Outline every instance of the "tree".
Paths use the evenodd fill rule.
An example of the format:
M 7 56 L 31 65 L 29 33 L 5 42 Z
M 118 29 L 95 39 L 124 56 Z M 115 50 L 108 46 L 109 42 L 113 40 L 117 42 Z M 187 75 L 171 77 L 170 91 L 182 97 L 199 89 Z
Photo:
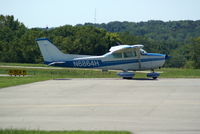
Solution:
M 193 39 L 191 47 L 191 58 L 194 64 L 194 68 L 200 68 L 200 37 Z

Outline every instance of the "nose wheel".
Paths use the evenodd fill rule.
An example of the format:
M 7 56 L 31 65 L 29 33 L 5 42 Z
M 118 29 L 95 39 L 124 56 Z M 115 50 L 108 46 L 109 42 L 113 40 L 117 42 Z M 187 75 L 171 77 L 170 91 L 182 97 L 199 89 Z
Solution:
M 160 74 L 156 72 L 155 73 L 153 69 L 151 73 L 147 73 L 147 77 L 150 77 L 154 79 L 154 80 L 158 78 L 160 75 Z

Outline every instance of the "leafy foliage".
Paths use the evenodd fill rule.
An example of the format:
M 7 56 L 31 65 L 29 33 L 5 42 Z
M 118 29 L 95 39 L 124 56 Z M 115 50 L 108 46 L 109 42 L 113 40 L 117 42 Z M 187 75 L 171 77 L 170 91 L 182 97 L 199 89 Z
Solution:
M 185 20 L 183 21 L 171 21 L 167 22 L 152 20 L 145 22 L 134 23 L 136 22 L 119 22 L 117 21 L 111 22 L 107 24 L 97 24 L 87 23 L 84 25 L 89 26 L 93 26 L 106 29 L 107 31 L 112 32 L 128 32 L 132 35 L 138 36 L 142 36 L 155 40 L 159 41 L 174 42 L 180 42 L 184 43 L 193 38 L 200 36 L 200 20 L 196 21 Z
M 192 45 L 190 46 L 191 48 L 191 59 L 190 60 L 194 62 L 192 63 L 194 68 L 200 68 L 200 37 L 197 37 L 199 38 L 195 38 L 192 42 Z

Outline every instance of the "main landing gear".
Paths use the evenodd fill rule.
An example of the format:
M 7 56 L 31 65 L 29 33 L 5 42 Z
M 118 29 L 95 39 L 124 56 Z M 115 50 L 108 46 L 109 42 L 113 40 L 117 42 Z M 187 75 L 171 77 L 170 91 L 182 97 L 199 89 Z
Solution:
M 135 75 L 135 73 L 133 72 L 121 72 L 117 74 L 119 76 L 123 78 L 124 79 L 132 79 Z M 147 77 L 150 77 L 154 79 L 154 80 L 157 79 L 160 75 L 160 74 L 156 72 L 155 73 L 153 69 L 151 73 L 147 73 Z
M 122 79 L 132 79 L 133 78 L 135 74 L 132 72 L 121 72 L 117 74 L 119 76 L 124 78 Z

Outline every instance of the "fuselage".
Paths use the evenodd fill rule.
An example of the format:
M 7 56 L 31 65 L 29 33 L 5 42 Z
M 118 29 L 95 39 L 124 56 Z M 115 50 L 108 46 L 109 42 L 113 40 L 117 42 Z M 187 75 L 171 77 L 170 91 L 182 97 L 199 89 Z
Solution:
M 113 55 L 112 52 L 110 52 L 106 54 L 101 56 L 88 56 L 84 55 L 83 57 L 73 58 L 74 59 L 63 61 L 62 59 L 62 64 L 53 64 L 53 66 L 65 67 L 76 68 L 95 68 L 105 70 L 117 70 L 130 71 L 149 70 L 158 68 L 162 67 L 165 62 L 165 59 L 166 55 L 153 53 L 146 53 L 140 54 L 140 56 L 136 54 L 137 55 L 125 56 L 122 52 L 121 55 Z M 52 61 L 50 62 L 46 61 L 45 63 L 48 64 L 52 63 Z

